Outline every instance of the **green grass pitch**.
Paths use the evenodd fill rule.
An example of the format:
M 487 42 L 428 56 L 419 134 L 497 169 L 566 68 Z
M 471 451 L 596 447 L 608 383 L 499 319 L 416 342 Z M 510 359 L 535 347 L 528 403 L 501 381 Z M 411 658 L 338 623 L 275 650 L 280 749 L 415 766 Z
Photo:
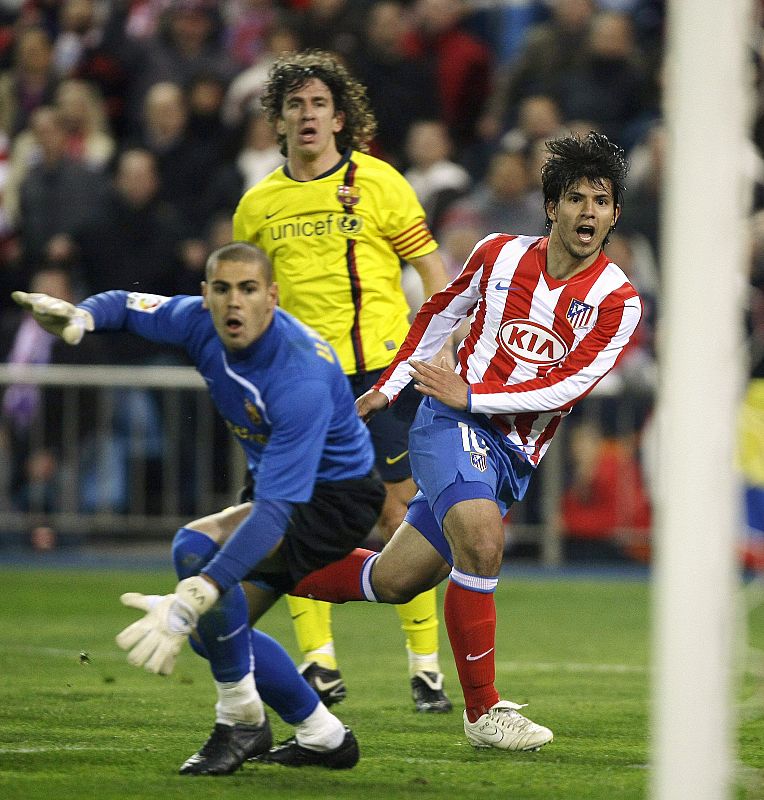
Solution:
M 355 770 L 334 773 L 314 768 L 298 770 L 248 764 L 235 775 L 222 778 L 190 778 L 177 775 L 177 766 L 203 742 L 213 724 L 214 690 L 204 662 L 186 648 L 172 677 L 160 678 L 128 666 L 112 639 L 137 613 L 118 604 L 118 594 L 129 590 L 164 593 L 176 582 L 170 572 L 1 568 L 3 598 L 0 619 L 0 797 L 6 800 L 88 800 L 157 800 L 211 798 L 400 800 L 438 798 L 542 798 L 546 800 L 625 799 L 647 797 L 649 784 L 649 584 L 641 581 L 542 579 L 507 574 L 498 589 L 497 684 L 504 697 L 529 704 L 528 716 L 554 729 L 555 742 L 536 753 L 509 754 L 471 749 L 461 730 L 461 698 L 446 635 L 441 631 L 441 660 L 456 709 L 451 715 L 416 715 L 409 695 L 402 635 L 393 609 L 356 603 L 334 609 L 336 644 L 349 694 L 336 712 L 358 735 L 363 758 Z M 760 665 L 743 671 L 739 688 L 739 798 L 764 798 L 764 677 Z M 261 626 L 296 654 L 287 608 L 282 603 L 270 611 Z M 751 645 L 764 651 L 764 605 L 754 603 L 747 616 Z M 293 730 L 271 714 L 277 742 Z

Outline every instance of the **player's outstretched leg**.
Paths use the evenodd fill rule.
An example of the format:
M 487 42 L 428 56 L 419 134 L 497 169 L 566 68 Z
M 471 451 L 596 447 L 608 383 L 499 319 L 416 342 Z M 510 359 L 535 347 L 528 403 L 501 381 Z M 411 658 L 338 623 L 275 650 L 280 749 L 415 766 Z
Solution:
M 265 703 L 275 710 L 284 721 L 295 726 L 295 736 L 271 751 L 262 753 L 254 760 L 258 763 L 275 763 L 287 766 L 321 766 L 332 769 L 346 769 L 355 766 L 359 759 L 358 745 L 351 731 L 320 702 L 315 692 L 298 673 L 290 657 L 281 645 L 261 631 L 252 630 L 252 643 L 255 660 L 255 678 Z

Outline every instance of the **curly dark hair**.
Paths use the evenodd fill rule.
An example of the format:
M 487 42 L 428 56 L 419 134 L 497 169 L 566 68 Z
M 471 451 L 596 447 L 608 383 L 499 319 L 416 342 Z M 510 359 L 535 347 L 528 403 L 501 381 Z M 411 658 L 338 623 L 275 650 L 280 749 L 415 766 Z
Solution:
M 601 133 L 591 131 L 584 137 L 573 135 L 558 138 L 546 142 L 546 147 L 549 154 L 541 169 L 542 184 L 545 210 L 549 202 L 557 203 L 570 188 L 582 180 L 588 180 L 596 186 L 603 186 L 609 182 L 616 205 L 622 206 L 625 192 L 625 181 L 629 166 L 623 150 Z M 547 218 L 547 226 L 551 226 L 551 221 Z
M 282 114 L 283 103 L 287 94 L 301 88 L 311 79 L 321 80 L 331 90 L 335 111 L 343 113 L 345 118 L 342 130 L 335 136 L 337 148 L 341 152 L 349 148 L 364 151 L 368 151 L 368 143 L 376 133 L 377 124 L 367 96 L 365 87 L 353 78 L 346 68 L 329 52 L 312 49 L 296 53 L 286 54 L 277 59 L 269 71 L 269 78 L 261 102 L 269 121 L 273 124 Z M 277 138 L 282 155 L 287 155 L 285 135 L 279 134 Z

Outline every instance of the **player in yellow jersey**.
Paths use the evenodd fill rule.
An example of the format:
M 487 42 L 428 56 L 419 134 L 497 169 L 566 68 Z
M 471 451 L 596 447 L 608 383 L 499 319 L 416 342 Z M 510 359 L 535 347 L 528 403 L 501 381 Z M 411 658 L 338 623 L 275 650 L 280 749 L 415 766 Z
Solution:
M 447 284 L 446 271 L 413 189 L 392 166 L 364 152 L 377 127 L 364 89 L 333 56 L 318 50 L 282 56 L 272 67 L 261 103 L 275 128 L 286 163 L 244 194 L 233 217 L 233 238 L 254 243 L 267 253 L 273 264 L 282 307 L 314 329 L 334 347 L 357 397 L 369 389 L 393 358 L 408 331 L 409 308 L 401 287 L 401 264 L 406 260 L 420 273 L 426 298 Z M 438 621 L 434 588 L 397 609 L 405 633 L 412 695 L 418 711 L 439 713 L 451 710 L 438 660 Z M 369 425 L 376 454 L 376 465 L 386 485 L 387 497 L 377 529 L 386 542 L 400 525 L 415 489 L 408 460 L 408 428 L 420 398 L 416 395 L 409 404 L 397 402 L 398 414 L 377 415 Z M 304 654 L 300 671 L 328 705 L 345 698 L 346 690 L 335 658 L 329 604 L 298 598 L 288 598 L 299 646 Z

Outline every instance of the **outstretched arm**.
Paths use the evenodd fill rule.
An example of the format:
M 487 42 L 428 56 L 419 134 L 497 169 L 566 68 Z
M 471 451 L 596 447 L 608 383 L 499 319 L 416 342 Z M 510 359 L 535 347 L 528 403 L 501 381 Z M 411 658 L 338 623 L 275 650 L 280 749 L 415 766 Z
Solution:
M 11 298 L 25 310 L 30 311 L 39 325 L 49 332 L 61 338 L 70 345 L 78 345 L 86 332 L 94 331 L 94 321 L 91 312 L 76 307 L 67 301 L 42 293 L 29 293 L 21 291 L 14 291 Z

